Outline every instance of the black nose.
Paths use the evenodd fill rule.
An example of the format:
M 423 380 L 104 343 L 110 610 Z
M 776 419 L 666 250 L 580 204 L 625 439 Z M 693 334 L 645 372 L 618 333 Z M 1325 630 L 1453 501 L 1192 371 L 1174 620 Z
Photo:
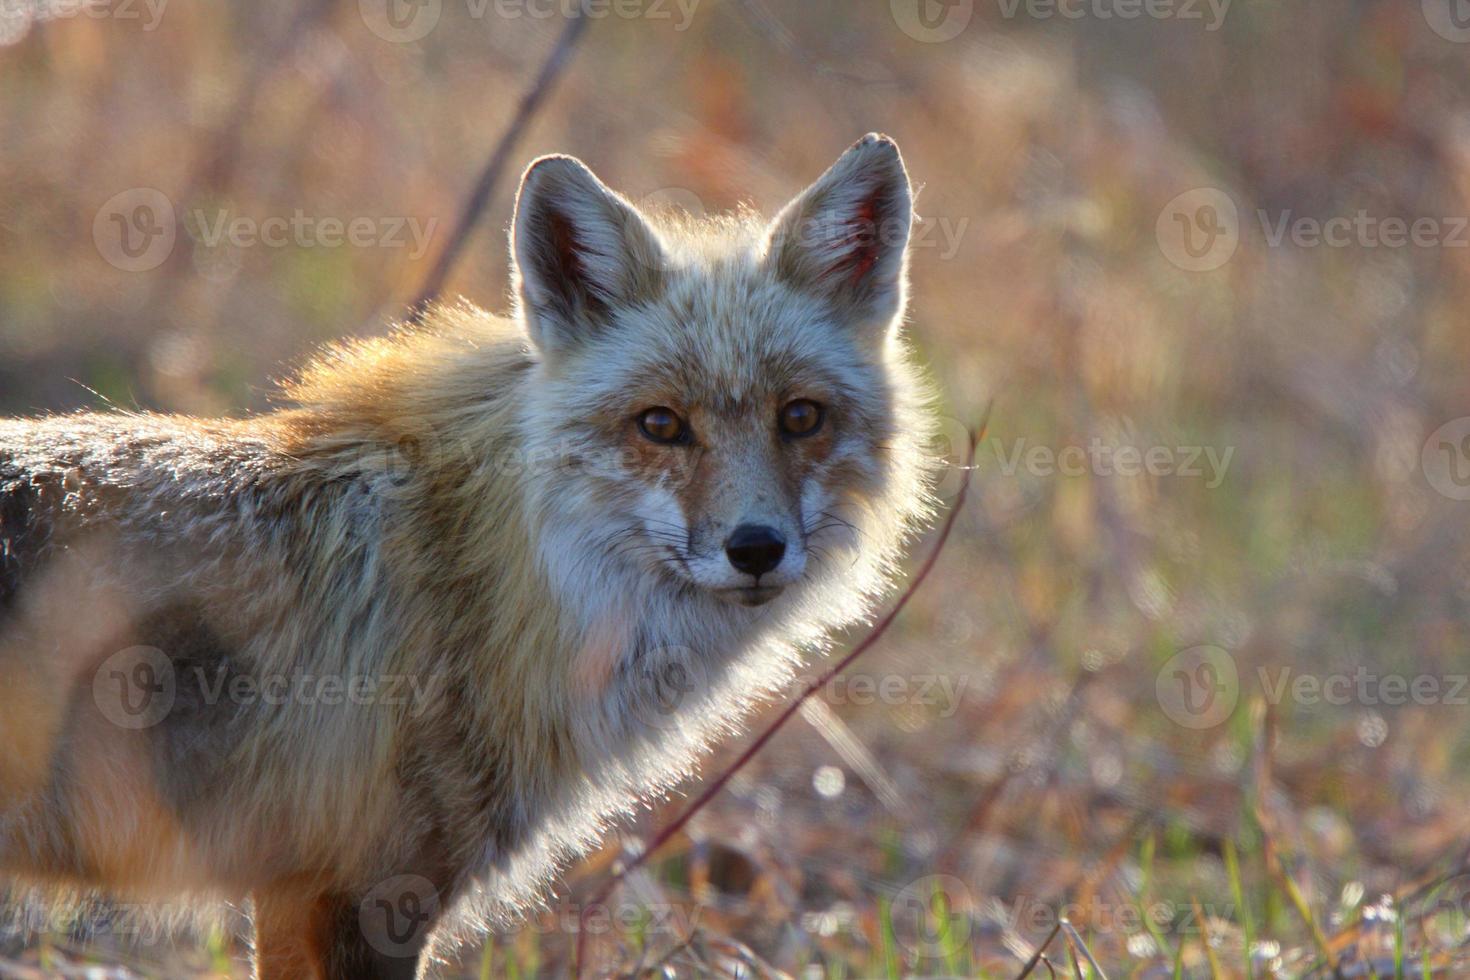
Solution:
M 729 561 L 737 570 L 757 576 L 770 571 L 780 563 L 786 548 L 785 540 L 777 530 L 768 526 L 745 524 L 737 527 L 727 540 L 725 548 Z

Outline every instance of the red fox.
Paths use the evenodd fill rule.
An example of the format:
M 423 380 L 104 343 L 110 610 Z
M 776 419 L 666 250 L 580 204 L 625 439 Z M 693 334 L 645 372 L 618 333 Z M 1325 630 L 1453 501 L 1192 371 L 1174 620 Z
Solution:
M 913 202 L 897 145 L 869 134 L 766 225 L 750 214 L 710 219 L 643 214 L 570 156 L 538 158 L 522 177 L 511 234 L 515 313 L 499 318 L 464 303 L 435 307 L 419 325 L 329 349 L 283 386 L 281 409 L 237 420 L 118 412 L 0 421 L 0 746 L 0 875 L 136 895 L 250 896 L 258 978 L 423 976 L 464 924 L 502 921 L 535 903 L 563 865 L 591 847 L 614 819 L 675 786 L 756 701 L 775 692 L 834 628 L 860 620 L 891 581 L 903 544 L 930 512 L 932 410 L 901 334 Z

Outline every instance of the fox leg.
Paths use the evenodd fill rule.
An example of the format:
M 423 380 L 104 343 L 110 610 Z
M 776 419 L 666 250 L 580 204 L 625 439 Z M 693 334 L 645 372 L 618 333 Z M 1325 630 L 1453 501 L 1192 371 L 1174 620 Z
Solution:
M 286 980 L 297 977 L 303 980 L 326 980 L 326 950 L 330 931 L 331 909 L 325 897 L 286 889 L 268 889 L 254 892 L 254 980 Z
M 255 980 L 412 980 L 419 975 L 419 961 L 439 911 L 436 897 L 426 896 L 412 884 L 423 879 L 406 878 L 407 884 L 380 886 L 364 896 L 353 897 L 341 893 L 305 894 L 288 890 L 263 890 L 255 892 Z

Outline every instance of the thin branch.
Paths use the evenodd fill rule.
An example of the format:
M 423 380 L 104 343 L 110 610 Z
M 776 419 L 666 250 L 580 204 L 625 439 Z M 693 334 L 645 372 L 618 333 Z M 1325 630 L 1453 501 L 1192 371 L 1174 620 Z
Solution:
M 470 233 L 487 206 L 491 192 L 498 183 L 513 152 L 535 114 L 552 90 L 586 29 L 589 19 L 579 12 L 570 16 L 564 29 L 537 75 L 523 94 L 514 116 L 497 144 L 465 202 L 447 245 L 437 258 L 417 298 L 413 303 L 408 319 L 411 324 L 420 321 L 427 308 L 440 294 L 451 270 L 465 247 Z
M 671 822 L 655 835 L 651 841 L 619 871 L 610 877 L 580 913 L 572 976 L 580 978 L 587 930 L 585 919 L 590 911 L 603 905 L 616 887 L 630 874 L 644 865 L 657 850 L 669 841 L 745 767 L 805 703 L 851 665 L 883 636 L 930 574 L 943 551 L 965 502 L 978 444 L 988 425 L 990 409 L 987 405 L 980 427 L 969 432 L 969 443 L 963 470 L 965 477 L 929 555 L 891 609 L 852 650 L 805 686 L 802 690 L 739 756 L 735 761 L 726 768 Z
M 1061 920 L 1059 919 L 1047 937 L 1036 949 L 1031 957 L 1024 965 L 1016 980 L 1026 980 L 1040 963 L 1046 962 L 1045 953 L 1061 929 Z M 1048 969 L 1052 969 L 1048 962 Z
M 275 72 L 334 11 L 338 0 L 308 0 L 298 7 L 283 29 L 268 42 L 250 63 L 244 80 L 205 149 L 195 160 L 176 200 L 176 233 L 181 241 L 191 234 L 185 220 L 185 209 L 205 194 L 221 194 L 230 187 L 244 157 L 244 131 L 260 99 L 260 93 Z M 187 264 L 188 249 L 174 248 L 167 257 L 165 270 L 168 274 L 160 277 L 145 307 L 151 309 L 165 306 L 172 302 L 181 286 L 183 277 L 179 274 Z
M 210 147 L 197 163 L 187 184 L 183 200 L 192 201 L 204 190 L 219 191 L 230 183 L 241 162 L 244 130 L 266 83 L 279 66 L 325 21 L 336 5 L 336 0 L 309 0 L 300 6 L 280 34 L 273 39 L 251 66 L 245 80 Z

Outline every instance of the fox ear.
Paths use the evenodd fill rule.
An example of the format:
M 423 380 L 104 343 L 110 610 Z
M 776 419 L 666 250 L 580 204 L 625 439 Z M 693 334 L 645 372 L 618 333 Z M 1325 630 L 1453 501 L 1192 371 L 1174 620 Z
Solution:
M 887 330 L 901 313 L 906 301 L 907 248 L 912 220 L 912 195 L 906 170 L 896 144 L 886 136 L 871 133 L 848 149 L 824 175 L 782 210 L 768 231 L 766 260 L 780 277 L 799 289 L 816 294 L 829 301 L 839 316 L 860 326 Z
M 614 309 L 653 294 L 661 287 L 664 264 L 658 236 L 634 207 L 602 183 L 582 162 L 569 156 L 546 156 L 533 161 L 524 175 L 518 193 L 511 236 L 513 279 L 524 320 L 534 343 L 548 354 L 567 349 L 608 323 Z

